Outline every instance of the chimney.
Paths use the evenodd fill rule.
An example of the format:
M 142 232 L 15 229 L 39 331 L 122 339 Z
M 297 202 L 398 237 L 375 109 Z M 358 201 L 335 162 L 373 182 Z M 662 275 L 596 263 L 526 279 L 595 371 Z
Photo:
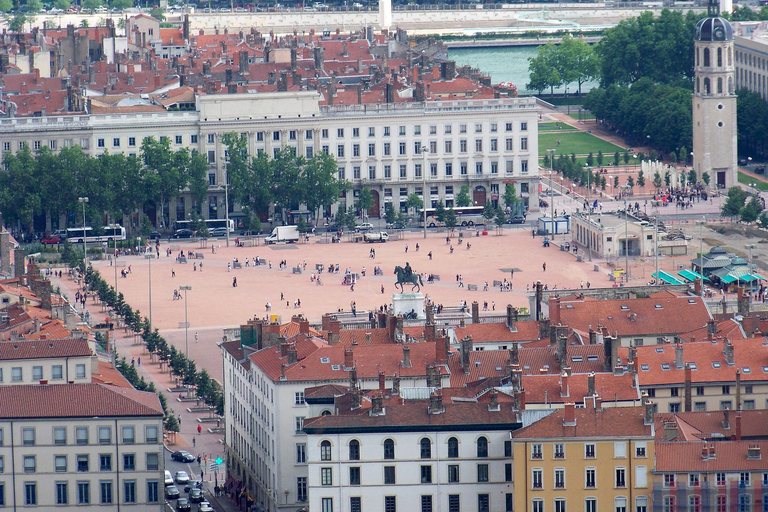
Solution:
M 677 439 L 678 437 L 677 425 L 674 421 L 664 422 L 663 439 L 665 441 L 672 441 Z
M 509 351 L 509 358 L 510 364 L 517 365 L 519 364 L 519 345 L 517 342 L 513 342 L 512 347 Z
M 378 416 L 384 414 L 384 409 L 382 403 L 382 396 L 383 395 L 379 394 L 372 397 L 371 400 L 372 404 L 370 412 L 370 416 Z
M 594 395 L 594 400 L 595 410 L 597 411 L 601 411 L 602 409 L 602 401 L 601 397 L 597 394 Z
M 735 440 L 740 441 L 742 436 L 742 417 L 741 415 L 738 411 L 735 417 L 736 438 L 737 439 Z
M 288 346 L 287 359 L 288 365 L 291 365 L 296 364 L 298 360 L 297 355 L 297 350 L 295 344 L 290 344 L 289 348 Z
M 650 400 L 646 400 L 644 405 L 645 409 L 644 414 L 644 425 L 652 425 L 654 418 L 654 404 Z
M 728 366 L 735 366 L 734 357 L 734 347 L 730 340 L 726 338 L 724 343 L 725 345 L 723 353 L 725 357 L 725 361 Z
M 536 307 L 535 314 L 535 320 L 539 321 L 542 317 L 541 312 L 541 305 L 543 293 L 543 286 L 541 282 L 537 280 L 535 288 L 535 303 Z
M 558 362 L 561 369 L 567 366 L 567 340 L 566 336 L 558 335 L 557 338 L 557 350 Z
M 518 310 L 513 306 L 508 304 L 507 307 L 506 323 L 509 330 L 513 332 L 517 331 L 517 326 Z
M 429 323 L 425 325 L 425 341 L 430 342 L 434 342 L 436 337 L 436 326 L 433 324 Z M 426 309 L 430 309 L 432 308 L 428 308 Z
M 576 424 L 575 415 L 575 404 L 572 402 L 565 403 L 565 408 L 563 422 L 563 426 L 573 426 Z
M 362 398 L 362 390 L 355 387 L 352 391 L 352 402 L 351 409 L 354 410 L 361 408 Z
M 709 448 L 706 442 L 705 442 L 702 447 L 701 455 L 702 459 L 703 460 L 707 460 L 709 457 Z
M 345 349 L 344 352 L 344 370 L 347 371 L 352 368 L 353 368 L 354 364 L 353 351 L 352 349 Z
M 400 389 L 400 379 L 397 373 L 395 373 L 393 377 L 392 384 L 392 392 L 391 390 L 392 395 L 399 395 Z
M 308 320 L 304 317 L 303 316 L 299 322 L 299 332 L 303 334 L 309 334 L 309 330 L 310 324 Z
M 350 383 L 350 388 L 356 388 L 358 383 L 357 371 L 356 367 L 353 367 L 348 369 L 349 373 Z
M 490 393 L 489 391 L 489 396 L 490 400 L 488 408 L 489 411 L 498 411 L 500 410 L 500 406 L 498 402 L 498 393 L 495 389 L 491 389 Z
M 241 74 L 249 74 L 249 64 L 248 53 L 245 49 L 239 53 L 239 70 Z
M 280 379 L 281 381 L 285 381 L 286 380 L 285 371 L 286 366 L 285 364 L 281 364 L 281 374 Z
M 590 372 L 588 376 L 588 391 L 587 396 L 594 396 L 595 394 L 595 374 L 594 372 Z
M 339 337 L 341 322 L 336 316 L 332 316 L 329 323 L 329 333 L 330 331 L 329 341 L 333 343 L 339 341 Z
M 539 331 L 538 338 L 540 339 L 549 338 L 550 332 L 550 324 L 549 319 L 544 319 L 542 318 L 538 320 L 539 326 Z M 550 343 L 553 344 L 554 340 L 550 339 Z
M 685 380 L 684 384 L 685 388 L 684 391 L 685 395 L 684 410 L 686 412 L 691 412 L 692 408 L 692 369 L 690 365 L 685 365 Z
M 470 353 L 472 350 L 472 337 L 473 336 L 469 335 L 464 337 L 461 341 L 461 365 L 463 370 L 465 374 L 469 374 L 470 368 Z
M 730 429 L 730 412 L 728 408 L 727 408 L 723 410 L 723 416 L 722 427 L 725 429 Z
M 717 324 L 715 320 L 714 319 L 710 319 L 707 323 L 707 338 L 710 342 L 713 339 L 716 333 L 717 329 Z
M 561 384 L 560 395 L 562 397 L 569 397 L 569 387 L 568 383 L 569 377 L 566 372 L 561 372 L 560 383 Z
M 404 344 L 403 349 L 403 354 L 402 367 L 405 368 L 410 368 L 412 365 L 411 360 L 410 347 Z
M 385 375 L 383 372 L 379 372 L 378 377 L 379 386 L 379 390 L 383 392 L 386 388 L 386 380 Z
M 737 369 L 735 378 L 736 390 L 736 410 L 741 412 L 741 375 L 740 370 Z
M 678 341 L 675 346 L 675 369 L 683 369 L 683 346 L 681 341 Z
M 700 278 L 696 278 L 694 281 L 694 294 L 698 296 L 701 296 L 702 288 L 702 283 Z
M 429 414 L 439 414 L 444 412 L 444 409 L 442 401 L 442 393 L 438 390 L 433 393 L 430 397 L 429 410 L 428 409 Z
M 478 324 L 479 322 L 479 304 L 477 301 L 473 301 L 471 305 L 472 323 L 474 324 Z
M 280 354 L 280 358 L 285 358 L 288 354 L 288 348 L 289 344 L 285 341 L 285 338 L 280 338 L 279 342 Z
M 435 344 L 435 362 L 438 364 L 447 364 L 448 354 L 449 349 L 448 344 L 448 337 L 436 337 Z
M 550 297 L 549 304 L 549 313 L 550 325 L 554 326 L 560 324 L 560 297 Z

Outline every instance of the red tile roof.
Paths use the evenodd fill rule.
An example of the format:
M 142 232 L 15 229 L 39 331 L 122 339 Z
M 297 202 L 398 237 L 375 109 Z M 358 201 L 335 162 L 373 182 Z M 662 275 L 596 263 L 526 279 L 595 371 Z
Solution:
M 54 339 L 63 339 L 71 336 L 71 332 L 64 325 L 62 321 L 58 319 L 55 319 L 43 324 L 40 328 L 38 332 L 29 333 L 24 336 L 25 340 Z
M 163 411 L 156 393 L 90 383 L 88 384 L 41 385 L 0 386 L 0 418 L 7 419 L 57 418 L 110 417 L 163 417 Z M 29 406 L 35 404 L 34 408 Z
M 697 368 L 691 371 L 692 383 L 735 382 L 735 370 L 741 370 L 741 381 L 768 381 L 768 344 L 765 338 L 751 338 L 739 341 L 734 347 L 734 366 L 727 365 L 724 354 L 724 344 L 722 340 L 694 342 L 682 344 L 684 364 L 695 363 Z M 669 385 L 684 383 L 684 370 L 675 367 L 676 351 L 674 344 L 637 347 L 637 356 L 639 368 L 638 378 L 640 386 Z
M 737 414 L 741 416 L 741 433 L 742 439 L 768 438 L 768 410 L 762 409 L 728 412 L 728 422 L 729 428 L 725 428 L 724 423 L 725 411 L 705 411 L 674 413 L 660 413 L 655 416 L 657 440 L 661 440 L 663 435 L 663 424 L 669 422 L 675 422 L 678 428 L 678 439 L 687 441 L 729 438 L 736 433 L 736 418 Z
M 644 425 L 644 406 L 633 407 L 604 408 L 600 410 L 579 408 L 574 410 L 575 425 L 564 425 L 565 409 L 559 409 L 548 416 L 511 434 L 515 439 L 603 438 L 651 437 L 653 433 L 653 425 Z
M 91 381 L 95 383 L 131 389 L 133 389 L 132 385 L 127 380 L 117 369 L 112 367 L 110 363 L 99 360 L 98 364 L 97 373 L 92 373 L 91 377 Z
M 468 324 L 463 327 L 457 327 L 455 330 L 456 338 L 459 340 L 470 334 L 473 338 L 473 343 L 494 342 L 513 342 L 511 341 L 526 342 L 539 340 L 539 323 L 535 321 L 518 321 L 516 324 L 516 330 L 511 331 L 505 322 Z
M 88 346 L 87 340 L 81 339 L 67 339 L 49 340 L 15 341 L 0 343 L 0 360 L 14 360 L 70 357 L 87 357 L 93 355 Z
M 573 374 L 568 377 L 568 384 L 569 392 L 567 397 L 561 396 L 561 377 L 557 375 L 535 375 L 525 376 L 522 380 L 522 384 L 525 391 L 525 404 L 563 404 L 568 402 L 579 403 L 584 403 L 587 396 L 591 396 L 588 389 L 588 374 Z M 595 373 L 595 391 L 604 403 L 613 402 L 622 402 L 624 406 L 628 401 L 636 405 L 640 403 L 640 393 L 637 387 L 633 387 L 633 375 L 627 372 L 619 376 L 609 373 Z
M 657 442 L 655 446 L 656 472 L 683 472 L 742 471 L 765 471 L 768 466 L 768 441 L 732 441 L 728 440 L 708 444 L 714 447 L 715 457 L 702 458 L 702 448 L 706 445 L 700 441 L 694 441 L 682 442 L 678 441 L 664 442 Z M 750 459 L 746 456 L 750 447 L 760 447 L 761 458 Z
M 716 323 L 716 330 L 715 337 L 720 339 L 727 338 L 733 342 L 747 338 L 741 324 L 735 320 L 731 318 Z M 702 341 L 708 339 L 708 330 L 706 325 L 679 335 L 680 339 L 685 342 L 696 341 Z

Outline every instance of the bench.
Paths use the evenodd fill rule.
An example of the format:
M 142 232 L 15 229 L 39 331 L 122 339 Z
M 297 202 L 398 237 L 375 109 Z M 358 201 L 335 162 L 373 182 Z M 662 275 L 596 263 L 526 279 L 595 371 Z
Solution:
M 297 266 L 292 268 L 292 273 L 295 274 L 301 274 L 302 272 L 302 270 L 301 266 Z
M 194 253 L 195 255 L 195 259 L 204 259 L 204 254 L 202 253 Z
M 467 284 L 467 290 L 472 291 L 477 291 L 478 289 L 478 285 L 474 284 Z
M 186 264 L 187 262 L 187 258 L 183 256 L 180 256 L 176 258 L 176 261 L 181 264 Z
M 258 265 L 265 265 L 267 264 L 267 260 L 266 259 L 258 258 Z
M 233 262 L 233 268 L 237 269 L 241 269 L 242 267 L 242 263 L 240 262 Z

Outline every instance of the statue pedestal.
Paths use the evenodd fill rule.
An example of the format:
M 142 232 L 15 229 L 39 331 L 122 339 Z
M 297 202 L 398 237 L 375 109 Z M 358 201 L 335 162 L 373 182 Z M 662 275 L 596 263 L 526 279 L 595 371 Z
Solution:
M 416 314 L 416 318 L 421 319 L 425 319 L 426 317 L 424 310 L 424 295 L 420 293 L 396 293 L 392 295 L 393 313 L 396 315 L 401 315 L 405 316 L 413 310 Z

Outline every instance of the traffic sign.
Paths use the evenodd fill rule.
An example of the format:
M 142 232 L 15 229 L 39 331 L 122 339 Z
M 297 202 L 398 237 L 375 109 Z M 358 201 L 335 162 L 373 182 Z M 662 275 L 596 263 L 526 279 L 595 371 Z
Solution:
M 221 465 L 223 463 L 223 459 L 221 457 L 217 457 L 215 460 L 215 462 L 217 465 Z

